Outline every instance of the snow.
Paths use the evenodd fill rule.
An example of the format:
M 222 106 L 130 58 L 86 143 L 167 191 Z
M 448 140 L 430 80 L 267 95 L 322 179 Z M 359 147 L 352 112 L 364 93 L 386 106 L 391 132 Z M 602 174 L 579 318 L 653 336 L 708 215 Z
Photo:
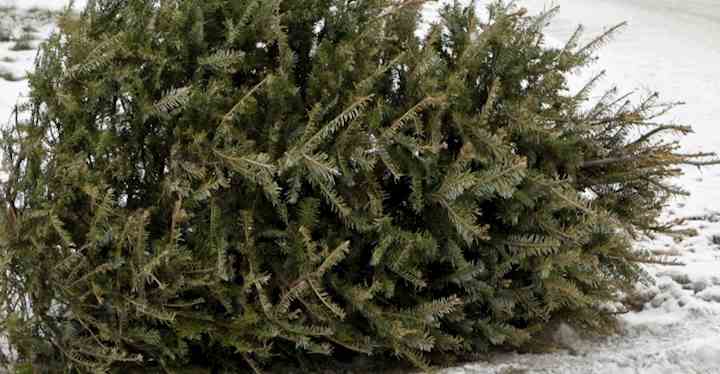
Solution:
M 70 0 L 0 0 L 0 30 L 8 30 L 14 40 L 23 34 L 22 27 L 31 26 L 38 30 L 34 34 L 37 39 L 30 43 L 36 48 L 40 41 L 50 35 L 54 28 L 54 26 L 43 12 L 35 12 L 36 9 L 57 11 L 65 9 L 70 4 Z M 15 40 L 0 43 L 0 75 L 9 75 L 13 79 L 0 78 L 0 125 L 7 124 L 10 120 L 14 106 L 22 102 L 24 96 L 28 90 L 27 81 L 23 80 L 27 72 L 32 69 L 37 52 L 33 50 L 23 51 L 14 51 L 10 49 L 15 45 Z M 86 4 L 88 0 L 76 0 L 72 2 L 75 10 L 80 9 Z
M 545 354 L 497 354 L 488 361 L 445 370 L 444 374 L 524 374 L 536 373 L 551 374 L 598 373 L 631 374 L 720 373 L 720 168 L 700 170 L 688 168 L 686 175 L 676 181 L 692 193 L 691 197 L 674 201 L 667 211 L 667 218 L 688 218 L 684 228 L 697 230 L 698 234 L 686 239 L 660 238 L 637 245 L 681 262 L 683 266 L 646 266 L 656 281 L 653 285 L 639 286 L 634 296 L 642 310 L 621 315 L 623 334 L 602 338 L 584 338 L 568 326 L 560 325 L 554 336 L 559 346 L 572 348 Z M 578 23 L 583 23 L 588 39 L 620 21 L 628 21 L 630 26 L 601 51 L 599 63 L 572 79 L 577 87 L 595 71 L 608 70 L 603 89 L 617 83 L 621 91 L 637 90 L 641 93 L 657 89 L 668 101 L 684 100 L 688 104 L 671 113 L 667 120 L 691 124 L 697 132 L 682 142 L 687 152 L 720 150 L 720 131 L 716 122 L 720 120 L 720 3 L 716 0 L 559 0 L 553 3 L 543 0 L 520 0 L 519 4 L 536 13 L 554 4 L 561 5 L 561 11 L 547 30 L 550 43 L 559 43 L 568 38 Z M 0 42 L 0 74 L 4 72 L 21 79 L 32 66 L 35 51 L 14 52 L 10 50 L 14 42 Z M 13 107 L 27 90 L 27 82 L 0 79 L 0 124 L 7 123 Z M 0 0 L 0 7 L 16 6 L 20 15 L 33 8 L 62 9 L 68 2 L 64 0 Z M 20 17 L 38 28 L 38 37 L 47 36 L 53 25 Z M 16 34 L 21 26 L 0 11 L 0 26 L 9 24 Z M 426 18 L 431 22 L 440 4 L 427 7 Z M 78 0 L 75 8 L 85 2 Z
M 30 9 L 37 8 L 46 9 L 59 10 L 63 9 L 69 5 L 70 1 L 66 0 L 0 0 L 0 7 L 15 7 L 23 9 Z M 85 5 L 87 0 L 75 0 L 74 5 L 76 9 Z
M 503 354 L 493 356 L 489 361 L 446 370 L 442 374 L 484 374 L 537 373 L 570 374 L 578 373 L 653 374 L 689 373 L 708 374 L 720 373 L 720 168 L 685 168 L 686 175 L 677 179 L 676 183 L 692 193 L 690 197 L 673 201 L 666 213 L 667 219 L 684 218 L 688 222 L 681 228 L 697 230 L 697 235 L 684 239 L 665 237 L 638 243 L 638 247 L 650 250 L 671 260 L 677 260 L 682 266 L 645 266 L 655 280 L 655 285 L 639 287 L 636 296 L 643 309 L 620 316 L 623 334 L 605 338 L 579 338 L 572 345 L 573 349 L 544 354 Z M 694 126 L 695 133 L 681 142 L 685 152 L 712 151 L 720 149 L 720 130 L 717 123 L 720 116 L 720 2 L 712 0 L 561 0 L 552 2 L 541 0 L 520 0 L 519 4 L 534 14 L 557 4 L 562 10 L 547 29 L 549 44 L 559 44 L 568 38 L 580 22 L 586 28 L 586 41 L 621 21 L 629 21 L 629 26 L 600 51 L 598 64 L 572 78 L 573 87 L 578 87 L 593 74 L 606 69 L 606 77 L 597 92 L 616 84 L 621 92 L 636 91 L 640 94 L 657 90 L 667 101 L 685 101 L 686 105 L 669 114 L 665 120 Z
M 22 102 L 22 98 L 28 89 L 27 83 L 24 79 L 28 71 L 32 69 L 37 52 L 35 49 L 16 51 L 12 50 L 16 43 L 16 39 L 26 33 L 21 29 L 26 26 L 31 26 L 35 31 L 31 32 L 35 39 L 30 41 L 31 47 L 37 47 L 41 41 L 49 35 L 54 27 L 50 19 L 46 15 L 32 12 L 30 7 L 7 8 L 13 3 L 0 0 L 0 32 L 7 33 L 11 40 L 0 43 L 0 73 L 3 77 L 0 81 L 0 124 L 4 125 L 9 121 L 14 106 Z M 27 5 L 26 0 L 22 0 L 23 5 Z

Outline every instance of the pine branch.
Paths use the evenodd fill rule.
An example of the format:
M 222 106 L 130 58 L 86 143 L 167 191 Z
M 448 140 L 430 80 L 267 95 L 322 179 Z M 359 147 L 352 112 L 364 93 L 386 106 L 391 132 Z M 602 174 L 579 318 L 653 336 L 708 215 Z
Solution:
M 83 62 L 70 67 L 66 72 L 68 78 L 72 80 L 77 80 L 82 76 L 96 71 L 102 67 L 109 65 L 116 55 L 123 47 L 122 43 L 125 36 L 125 32 L 120 32 L 109 37 L 104 42 L 100 43 L 89 53 L 87 58 Z
M 190 85 L 185 87 L 172 89 L 165 93 L 162 98 L 153 105 L 154 109 L 159 113 L 169 115 L 176 113 L 188 104 L 191 94 L 191 89 Z
M 350 241 L 345 241 L 337 247 L 328 255 L 320 266 L 315 272 L 315 276 L 319 277 L 323 276 L 328 270 L 335 266 L 345 258 L 349 252 L 350 248 Z
M 224 72 L 230 70 L 232 66 L 242 62 L 245 56 L 244 52 L 235 50 L 221 49 L 210 55 L 200 58 L 199 61 L 201 65 L 209 67 L 218 71 L 222 71 Z
M 576 52 L 577 55 L 582 56 L 589 55 L 595 52 L 599 48 L 606 44 L 612 36 L 616 34 L 620 30 L 626 27 L 629 24 L 626 22 L 622 22 L 610 28 L 606 31 L 592 40 Z
M 442 105 L 447 100 L 443 97 L 426 97 L 411 108 L 392 123 L 390 127 L 383 131 L 383 132 L 379 138 L 380 144 L 388 144 L 391 140 L 395 138 L 401 129 L 411 122 L 417 121 L 421 112 L 429 108 Z
M 355 120 L 364 113 L 373 99 L 373 95 L 358 98 L 335 118 L 329 122 L 307 141 L 302 147 L 302 153 L 307 154 L 311 154 L 320 146 L 322 142 L 335 133 L 342 127 L 346 126 L 351 122 Z
M 316 286 L 312 280 L 308 280 L 308 283 L 316 296 L 322 303 L 330 311 L 341 320 L 344 320 L 346 316 L 345 311 L 331 300 L 329 295 L 325 292 L 321 290 Z
M 219 126 L 219 127 L 223 127 L 229 125 L 234 118 L 241 110 L 246 101 L 251 97 L 264 85 L 273 77 L 269 75 L 262 80 L 249 90 L 223 117 Z

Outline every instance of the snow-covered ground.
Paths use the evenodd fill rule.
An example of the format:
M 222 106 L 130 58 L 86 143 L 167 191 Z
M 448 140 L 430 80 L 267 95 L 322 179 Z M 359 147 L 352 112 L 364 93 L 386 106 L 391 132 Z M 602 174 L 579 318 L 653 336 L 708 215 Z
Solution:
M 70 4 L 70 0 L 0 0 L 0 6 L 5 7 L 14 7 L 22 9 L 29 9 L 36 8 L 58 10 L 64 9 L 66 7 Z M 81 7 L 85 5 L 87 1 L 85 0 L 75 0 L 74 3 L 75 8 Z
M 23 79 L 27 72 L 32 68 L 36 54 L 36 48 L 42 39 L 46 38 L 54 28 L 52 18 L 48 11 L 60 11 L 70 5 L 70 0 L 0 0 L 0 124 L 6 124 L 11 116 L 13 107 L 22 100 L 22 96 L 27 93 L 27 82 Z M 26 50 L 14 50 L 18 40 L 27 34 L 34 38 L 28 42 L 34 49 Z M 74 9 L 79 9 L 86 4 L 86 0 L 73 0 Z
M 681 262 L 684 266 L 646 266 L 656 280 L 656 285 L 640 289 L 640 293 L 646 302 L 642 310 L 621 316 L 625 331 L 623 335 L 601 339 L 580 339 L 565 331 L 559 331 L 559 339 L 574 348 L 549 354 L 529 355 L 510 354 L 495 356 L 491 361 L 448 370 L 444 374 L 596 373 L 635 374 L 720 374 L 720 168 L 697 169 L 687 167 L 685 175 L 676 182 L 692 193 L 691 197 L 675 200 L 667 211 L 668 218 L 688 218 L 685 228 L 697 230 L 698 234 L 687 239 L 657 238 L 637 245 Z M 608 27 L 627 20 L 630 25 L 600 51 L 598 63 L 572 80 L 579 84 L 593 72 L 607 70 L 606 78 L 599 90 L 615 85 L 622 91 L 658 91 L 667 101 L 683 101 L 687 103 L 667 116 L 666 120 L 692 125 L 696 132 L 682 142 L 686 151 L 720 151 L 720 0 L 518 0 L 534 14 L 557 4 L 562 10 L 547 29 L 550 42 L 564 42 L 581 22 L 585 26 L 587 39 L 599 34 Z
M 574 348 L 549 354 L 531 355 L 507 354 L 494 356 L 491 361 L 448 370 L 444 374 L 596 373 L 633 374 L 720 373 L 720 168 L 701 170 L 688 168 L 686 175 L 676 181 L 693 193 L 691 197 L 673 202 L 667 213 L 669 218 L 689 218 L 686 228 L 697 229 L 698 235 L 682 240 L 664 238 L 637 244 L 683 262 L 684 266 L 647 266 L 657 284 L 640 289 L 638 299 L 647 300 L 641 311 L 623 315 L 624 334 L 608 338 L 580 339 L 566 327 L 558 332 L 559 341 Z M 599 53 L 600 61 L 587 72 L 572 79 L 578 83 L 589 74 L 603 69 L 607 70 L 605 87 L 616 83 L 621 90 L 658 91 L 668 100 L 686 100 L 687 105 L 671 113 L 667 119 L 695 126 L 696 134 L 687 138 L 683 144 L 687 151 L 720 151 L 720 4 L 717 0 L 537 0 L 520 0 L 519 4 L 536 13 L 554 4 L 560 5 L 562 10 L 547 30 L 551 40 L 562 43 L 580 22 L 585 26 L 588 38 L 621 21 L 628 21 L 631 25 Z M 22 78 L 32 66 L 35 51 L 11 51 L 16 41 L 0 42 L 0 77 L 0 111 L 0 123 L 6 123 L 19 96 L 28 89 Z M 12 38 L 20 37 L 22 26 L 32 25 L 37 39 L 47 35 L 53 25 L 29 15 L 33 8 L 62 9 L 68 0 L 0 0 L 0 9 L 13 5 L 21 10 L 14 13 L 0 12 L 0 32 L 6 25 L 12 32 Z M 85 0 L 77 0 L 75 5 L 82 5 Z

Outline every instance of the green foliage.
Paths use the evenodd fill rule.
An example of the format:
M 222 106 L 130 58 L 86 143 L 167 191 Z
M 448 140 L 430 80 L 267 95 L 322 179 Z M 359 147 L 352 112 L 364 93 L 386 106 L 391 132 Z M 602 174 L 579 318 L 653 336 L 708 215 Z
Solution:
M 0 227 L 0 328 L 7 336 L 19 370 L 38 372 L 186 372 L 309 371 L 374 354 L 376 363 L 391 362 L 394 357 L 423 369 L 460 360 L 497 346 L 523 346 L 557 317 L 599 332 L 609 332 L 615 319 L 600 308 L 643 276 L 630 242 L 635 237 L 672 228 L 657 221 L 666 200 L 679 192 L 666 179 L 679 173 L 677 166 L 704 155 L 679 155 L 677 143 L 664 140 L 664 132 L 688 133 L 688 127 L 658 124 L 654 120 L 670 108 L 652 96 L 636 105 L 610 92 L 592 106 L 587 102 L 591 86 L 576 95 L 568 93 L 565 76 L 593 59 L 591 53 L 607 36 L 580 47 L 575 36 L 564 49 L 545 47 L 541 27 L 550 15 L 529 18 L 522 10 L 498 3 L 490 6 L 490 19 L 481 21 L 472 7 L 448 6 L 426 36 L 416 35 L 422 1 L 346 0 L 92 0 L 80 17 L 63 16 L 58 33 L 44 44 L 33 74 L 27 112 L 2 134 L 5 176 Z

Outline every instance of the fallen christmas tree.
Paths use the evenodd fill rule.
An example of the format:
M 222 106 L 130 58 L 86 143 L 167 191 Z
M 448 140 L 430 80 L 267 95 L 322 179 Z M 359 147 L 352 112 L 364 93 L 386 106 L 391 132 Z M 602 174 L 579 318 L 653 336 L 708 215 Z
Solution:
M 676 104 L 661 104 L 655 94 L 634 103 L 610 90 L 594 103 L 587 102 L 595 79 L 577 93 L 568 92 L 566 75 L 588 64 L 613 30 L 579 46 L 580 29 L 563 48 L 546 47 L 541 30 L 555 11 L 533 17 L 511 5 L 491 4 L 488 19 L 480 20 L 473 7 L 448 6 L 426 34 L 419 36 L 421 0 L 96 0 L 78 18 L 68 12 L 37 58 L 29 100 L 1 140 L 5 177 L 0 198 L 4 206 L 0 224 L 0 326 L 12 352 L 4 354 L 18 372 L 271 372 L 314 371 L 373 355 L 374 368 L 400 360 L 422 369 L 449 364 L 498 347 L 527 346 L 554 319 L 602 333 L 612 332 L 616 320 L 604 307 L 643 277 L 638 262 L 648 258 L 632 249 L 632 239 L 673 229 L 657 219 L 668 198 L 683 192 L 667 182 L 683 164 L 704 164 L 708 155 L 684 155 L 666 133 L 687 134 L 689 127 L 656 122 Z

